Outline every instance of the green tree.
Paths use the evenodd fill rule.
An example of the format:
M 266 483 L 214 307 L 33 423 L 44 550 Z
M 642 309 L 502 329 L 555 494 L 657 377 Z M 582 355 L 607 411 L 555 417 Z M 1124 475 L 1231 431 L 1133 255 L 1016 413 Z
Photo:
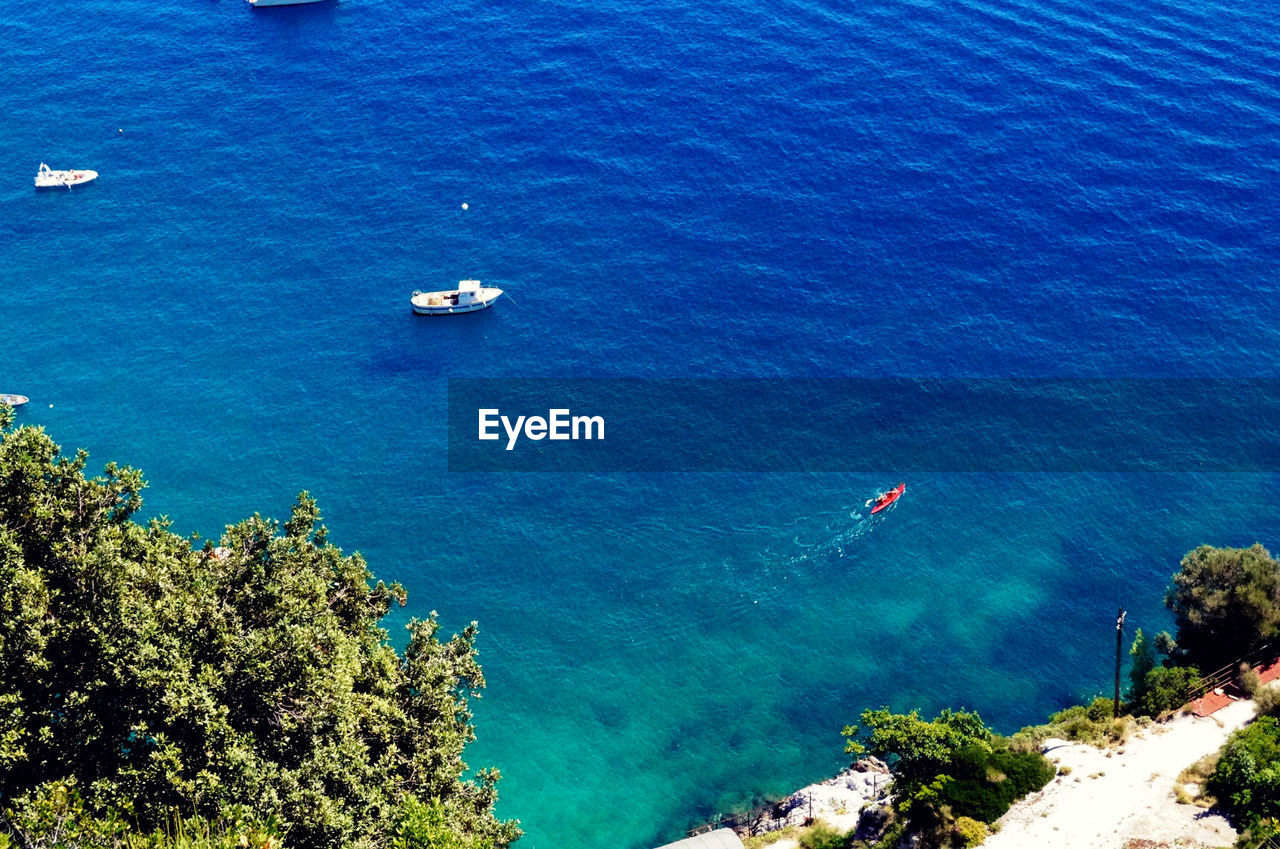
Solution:
M 227 528 L 220 541 L 197 550 L 160 520 L 134 522 L 144 484 L 138 471 L 108 463 L 102 476 L 86 477 L 84 451 L 68 459 L 40 428 L 17 428 L 0 436 L 0 801 L 9 808 L 9 826 L 17 829 L 24 803 L 47 796 L 50 787 L 75 784 L 92 816 L 124 811 L 145 829 L 162 827 L 173 809 L 211 819 L 239 810 L 246 821 L 278 823 L 284 843 L 292 847 L 378 847 L 413 838 L 403 825 L 420 804 L 439 813 L 460 847 L 505 847 L 520 835 L 515 823 L 498 821 L 493 814 L 498 773 L 484 770 L 468 781 L 462 751 L 474 737 L 468 703 L 485 684 L 475 651 L 476 624 L 443 641 L 436 615 L 411 622 L 405 655 L 398 655 L 379 623 L 392 604 L 406 600 L 402 587 L 375 582 L 364 561 L 329 544 L 315 502 L 303 492 L 283 526 L 257 515 Z M 438 835 L 429 842 L 399 845 L 450 846 Z
M 1165 600 L 1175 617 L 1179 652 L 1190 662 L 1208 670 L 1216 669 L 1240 657 L 1280 631 L 1280 565 L 1265 548 L 1256 543 L 1248 548 L 1220 548 L 1204 545 L 1185 555 Z
M 1172 639 L 1165 631 L 1158 634 L 1154 642 L 1138 629 L 1130 651 L 1133 660 L 1129 675 L 1132 682 L 1127 709 L 1137 714 L 1154 717 L 1183 706 L 1192 694 L 1192 689 L 1199 681 L 1198 667 L 1171 667 L 1163 656 L 1172 645 Z
M 1006 740 L 995 739 L 976 712 L 944 710 L 932 721 L 921 720 L 917 712 L 895 714 L 886 709 L 863 711 L 860 725 L 846 727 L 842 733 L 847 738 L 846 753 L 857 755 L 867 752 L 890 761 L 894 769 L 894 809 L 923 846 L 941 845 L 953 840 L 974 838 L 976 830 L 960 824 L 957 817 L 993 822 L 1018 798 L 1050 781 L 1056 770 L 1039 752 L 1013 752 Z
M 1148 671 L 1141 687 L 1134 695 L 1130 707 L 1136 714 L 1154 717 L 1182 707 L 1193 694 L 1193 688 L 1200 682 L 1200 674 L 1197 667 L 1166 667 L 1160 666 Z
M 1158 658 L 1151 640 L 1146 637 L 1140 627 L 1135 631 L 1135 636 L 1129 652 L 1132 659 L 1129 674 L 1133 692 L 1140 690 L 1144 683 L 1147 675 L 1157 664 Z
M 1280 720 L 1270 716 L 1265 716 L 1232 734 L 1222 749 L 1217 765 L 1207 784 L 1208 791 L 1217 797 L 1230 814 L 1233 822 L 1239 828 L 1252 828 L 1264 820 L 1280 818 Z
M 414 797 L 408 797 L 400 807 L 389 849 L 494 849 L 499 845 L 492 836 L 474 833 L 461 833 L 453 826 L 458 816 L 436 798 L 425 804 Z
M 976 712 L 944 710 L 932 721 L 921 720 L 916 710 L 906 714 L 894 714 L 886 708 L 863 710 L 860 726 L 847 726 L 841 733 L 847 740 L 846 753 L 857 756 L 865 752 L 889 761 L 895 770 L 896 780 L 915 785 L 928 781 L 946 770 L 959 749 L 973 744 L 988 747 L 992 735 Z

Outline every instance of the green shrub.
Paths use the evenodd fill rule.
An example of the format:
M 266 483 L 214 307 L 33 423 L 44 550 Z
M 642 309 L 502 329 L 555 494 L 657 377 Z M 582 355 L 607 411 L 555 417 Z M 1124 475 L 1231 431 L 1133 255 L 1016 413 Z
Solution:
M 1275 717 L 1263 716 L 1248 726 L 1233 733 L 1223 748 L 1216 767 L 1207 784 L 1208 789 L 1228 811 L 1237 827 L 1254 825 L 1265 819 L 1280 817 L 1280 722 Z
M 1007 738 L 1007 748 L 1012 751 L 1039 752 L 1046 740 L 1054 735 L 1052 727 L 1047 725 L 1027 726 Z
M 800 849 L 848 849 L 854 844 L 853 833 L 839 832 L 823 823 L 818 823 L 800 837 L 799 842 Z
M 1052 715 L 1048 724 L 1025 727 L 1007 739 L 1006 746 L 1010 751 L 1039 752 L 1047 739 L 1058 738 L 1100 746 L 1125 742 L 1134 720 L 1128 716 L 1112 719 L 1113 701 L 1104 697 L 1097 697 L 1087 706 L 1078 705 L 1067 708 Z
M 762 849 L 780 841 L 792 838 L 797 834 L 798 826 L 786 826 L 786 827 L 743 838 L 742 842 L 745 849 Z
M 1255 697 L 1255 706 L 1256 710 L 1259 715 L 1269 715 L 1274 716 L 1280 713 L 1280 689 L 1265 686 L 1260 689 Z
M 954 825 L 955 835 L 960 846 L 966 848 L 980 846 L 990 835 L 990 831 L 984 823 L 968 817 L 962 816 L 957 818 Z
M 1044 755 L 1008 752 L 993 752 L 991 763 L 1002 772 L 1013 786 L 1016 799 L 1041 789 L 1056 775 L 1056 768 Z
M 1049 737 L 1058 737 L 1075 742 L 1082 742 L 1100 746 L 1110 743 L 1123 742 L 1129 731 L 1129 720 L 1125 717 L 1112 719 L 1113 703 L 1105 698 L 1097 698 L 1088 706 L 1073 706 L 1053 714 L 1048 725 L 1027 729 L 1014 736 L 1015 741 L 1026 731 L 1041 744 Z M 1027 746 L 1014 746 L 1026 750 Z
M 489 835 L 459 832 L 453 824 L 458 820 L 458 813 L 437 798 L 425 803 L 409 795 L 401 805 L 389 849 L 497 849 L 498 845 Z
M 1073 741 L 1089 741 L 1098 737 L 1100 732 L 1100 724 L 1090 717 L 1087 709 L 1083 706 L 1076 705 L 1068 708 L 1051 715 L 1050 726 L 1056 733 L 1066 739 Z
M 1255 697 L 1262 686 L 1259 674 L 1247 663 L 1241 663 L 1239 673 L 1239 678 L 1240 686 L 1250 698 Z
M 1192 689 L 1200 679 L 1197 667 L 1162 667 L 1151 669 L 1144 680 L 1143 686 L 1135 692 L 1132 706 L 1136 712 L 1153 717 L 1182 707 L 1187 701 Z
M 1280 822 L 1270 819 L 1265 819 L 1254 824 L 1243 832 L 1235 845 L 1239 849 L 1270 849 L 1276 845 L 1276 841 L 1280 839 Z
M 870 849 L 896 849 L 904 840 L 906 833 L 906 823 L 901 819 L 895 819 L 884 832 L 879 839 L 872 844 Z
M 1046 785 L 1056 774 L 1055 767 L 1041 754 L 1008 750 L 988 751 L 974 745 L 962 750 L 955 756 L 950 773 L 951 780 L 943 783 L 938 790 L 939 802 L 949 807 L 955 816 L 968 817 L 985 822 L 993 822 L 1005 813 L 1017 799 Z
M 1113 719 L 1115 710 L 1114 700 L 1099 696 L 1094 699 L 1086 709 L 1086 714 L 1091 721 L 1097 723 L 1108 722 Z
M 9 800 L 11 806 L 0 817 L 0 849 L 18 845 L 31 849 L 203 849 L 283 849 L 274 821 L 262 823 L 246 817 L 241 811 L 229 810 L 218 820 L 209 820 L 197 815 L 184 816 L 172 811 L 163 827 L 149 833 L 136 831 L 119 812 L 109 811 L 98 816 L 87 810 L 74 782 L 50 782 L 18 799 Z M 451 849 L 443 843 L 438 849 Z M 19 836 L 16 845 L 11 835 Z

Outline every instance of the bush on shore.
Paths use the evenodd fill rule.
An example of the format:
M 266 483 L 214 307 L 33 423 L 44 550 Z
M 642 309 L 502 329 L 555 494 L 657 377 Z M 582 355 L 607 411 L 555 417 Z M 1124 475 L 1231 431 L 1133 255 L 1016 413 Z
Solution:
M 899 820 L 927 846 L 940 846 L 971 839 L 976 832 L 971 822 L 992 823 L 1006 812 L 1015 800 L 1048 784 L 1057 770 L 1040 752 L 1017 749 L 1008 740 L 994 736 L 975 712 L 944 710 L 933 721 L 922 720 L 916 712 L 898 715 L 882 709 L 863 711 L 861 725 L 847 727 L 843 734 L 849 741 L 846 751 L 855 756 L 866 751 L 891 763 L 894 769 L 894 798 Z
M 1231 734 L 1222 749 L 1216 767 L 1207 784 L 1207 788 L 1220 802 L 1238 825 L 1250 828 L 1267 819 L 1280 819 L 1280 721 L 1269 715 Z
M 1077 705 L 1066 708 L 1051 715 L 1048 723 L 1042 725 L 1025 727 L 1011 736 L 1008 743 L 1012 750 L 1026 752 L 1039 752 L 1045 741 L 1053 737 L 1102 747 L 1121 744 L 1126 740 L 1134 725 L 1134 719 L 1129 715 L 1113 718 L 1113 700 L 1098 696 L 1088 705 Z

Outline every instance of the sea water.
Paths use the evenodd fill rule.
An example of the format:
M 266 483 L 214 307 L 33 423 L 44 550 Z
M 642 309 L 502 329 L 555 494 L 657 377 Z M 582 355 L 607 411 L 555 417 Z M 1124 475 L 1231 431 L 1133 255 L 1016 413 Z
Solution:
M 871 522 L 865 499 L 905 478 L 894 468 L 687 472 L 472 473 L 449 470 L 446 421 L 449 378 L 1098 378 L 1273 378 L 1280 370 L 1276 191 L 1280 183 L 1280 39 L 1265 5 L 1211 2 L 1069 3 L 1051 0 L 526 3 L 341 0 L 257 10 L 238 0 L 56 2 L 0 9 L 0 390 L 32 396 L 18 421 L 46 426 L 63 446 L 141 467 L 150 483 L 145 511 L 207 536 L 256 511 L 283 518 L 301 489 L 317 496 L 334 541 L 410 591 L 410 606 L 386 622 L 399 643 L 405 618 L 435 609 L 453 632 L 477 619 L 487 684 L 467 762 L 501 769 L 499 814 L 521 819 L 530 849 L 647 849 L 716 813 L 829 776 L 845 762 L 839 730 L 867 707 L 970 707 L 1005 733 L 1110 687 L 1117 607 L 1148 632 L 1171 626 L 1160 598 L 1183 553 L 1199 544 L 1276 544 L 1280 520 L 1273 469 L 1204 473 L 1196 457 L 1157 472 L 921 469 L 898 504 Z M 413 317 L 407 298 L 466 277 L 508 290 L 492 310 L 450 318 Z M 38 164 L 99 170 L 99 181 L 68 191 L 33 191 Z M 663 409 L 660 384 L 632 401 Z

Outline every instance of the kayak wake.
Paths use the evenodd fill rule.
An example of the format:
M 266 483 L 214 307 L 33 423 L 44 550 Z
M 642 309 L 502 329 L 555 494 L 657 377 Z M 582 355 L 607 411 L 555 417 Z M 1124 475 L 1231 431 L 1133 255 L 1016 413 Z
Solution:
M 905 490 L 905 483 L 900 483 L 895 487 L 868 499 L 863 506 L 871 508 L 867 514 L 852 509 L 847 516 L 854 522 L 850 526 L 834 531 L 833 535 L 821 542 L 806 544 L 797 539 L 792 541 L 803 550 L 787 559 L 784 564 L 789 567 L 842 558 L 855 543 L 876 529 L 888 516 L 882 512 L 897 502 Z

